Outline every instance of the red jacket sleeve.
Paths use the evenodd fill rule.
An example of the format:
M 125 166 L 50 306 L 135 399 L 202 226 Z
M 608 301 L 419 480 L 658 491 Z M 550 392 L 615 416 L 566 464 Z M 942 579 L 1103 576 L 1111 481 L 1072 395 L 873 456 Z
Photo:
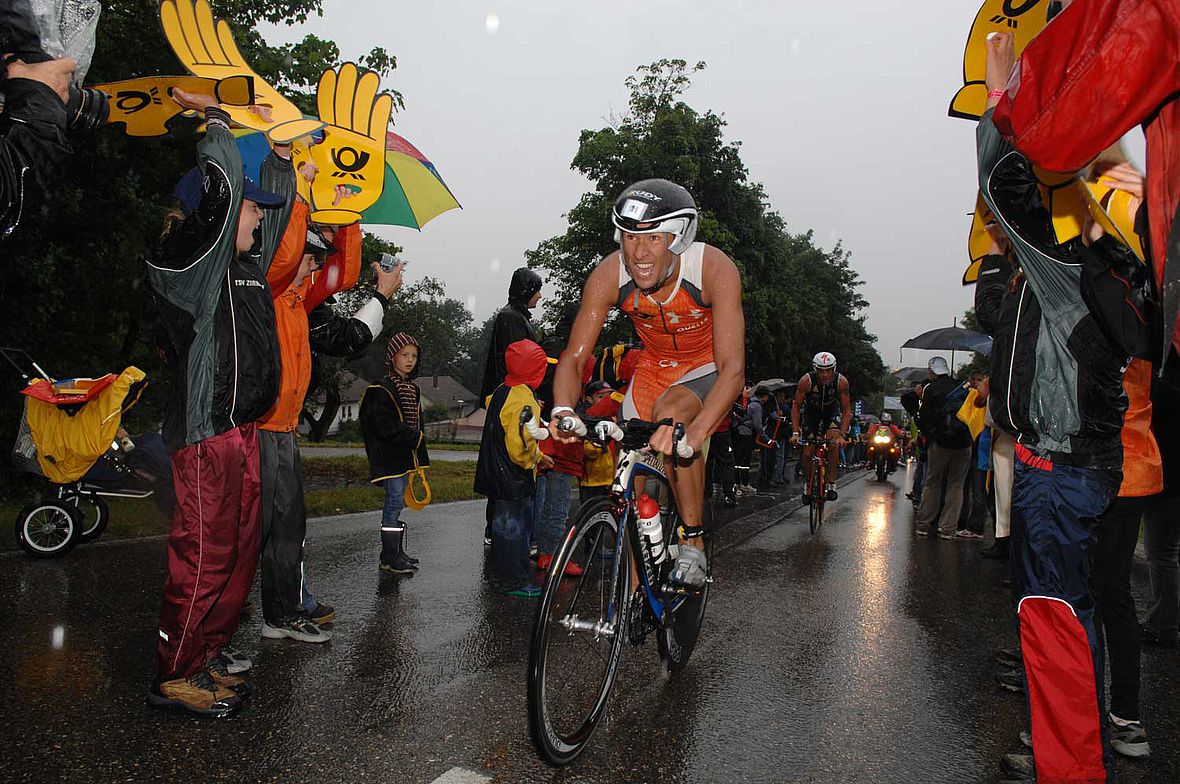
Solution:
M 1019 71 L 992 116 L 998 130 L 1035 163 L 1052 171 L 1073 171 L 1082 167 L 1134 126 L 1145 121 L 1180 85 L 1180 2 L 1176 0 L 1075 0 L 1026 47 L 1019 61 Z
M 281 295 L 292 283 L 302 260 L 307 231 L 308 205 L 297 198 L 293 205 L 290 218 L 272 262 L 267 272 L 267 280 L 274 297 Z
M 335 294 L 352 288 L 358 282 L 361 266 L 361 249 L 363 237 L 359 222 L 339 228 L 332 243 L 338 248 L 325 262 L 324 267 L 316 274 L 314 282 L 304 302 L 305 309 L 309 312 L 329 297 Z

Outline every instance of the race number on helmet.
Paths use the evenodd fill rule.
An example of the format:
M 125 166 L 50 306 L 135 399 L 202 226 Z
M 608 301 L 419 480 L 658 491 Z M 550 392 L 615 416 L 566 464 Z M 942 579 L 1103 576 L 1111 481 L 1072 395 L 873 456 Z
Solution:
M 668 249 L 676 255 L 683 254 L 694 243 L 698 222 L 698 212 L 694 199 L 684 187 L 663 179 L 650 179 L 637 182 L 625 188 L 616 201 L 612 210 L 612 223 L 616 227 L 615 240 L 621 244 L 623 231 L 634 234 L 667 233 L 674 235 Z

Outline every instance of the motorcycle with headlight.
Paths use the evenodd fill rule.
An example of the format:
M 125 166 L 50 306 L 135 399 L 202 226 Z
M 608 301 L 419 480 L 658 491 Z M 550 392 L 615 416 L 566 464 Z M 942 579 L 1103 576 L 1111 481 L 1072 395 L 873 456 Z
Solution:
M 895 470 L 900 454 L 900 447 L 897 441 L 889 431 L 878 429 L 869 439 L 869 464 L 876 472 L 877 481 L 886 481 L 888 475 Z

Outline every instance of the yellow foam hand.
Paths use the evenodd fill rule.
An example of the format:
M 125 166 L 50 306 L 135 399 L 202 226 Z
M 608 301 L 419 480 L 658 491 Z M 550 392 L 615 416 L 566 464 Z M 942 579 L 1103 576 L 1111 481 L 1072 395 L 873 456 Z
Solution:
M 981 195 L 977 195 L 976 203 L 968 239 L 968 250 L 970 263 L 962 278 L 963 285 L 970 285 L 977 282 L 982 261 L 992 250 L 993 240 L 986 228 L 987 224 L 995 220 L 994 216 L 984 201 Z
M 165 37 L 183 65 L 195 76 L 219 79 L 235 76 L 248 76 L 253 78 L 256 105 L 264 110 L 258 111 L 249 108 L 228 106 L 226 108 L 234 122 L 244 127 L 264 132 L 272 142 L 281 143 L 288 142 L 317 130 L 324 124 L 313 118 L 305 118 L 298 108 L 258 75 L 245 61 L 239 51 L 227 21 L 214 18 L 208 0 L 162 0 L 159 10 L 161 23 Z
M 192 94 L 212 95 L 224 106 L 248 106 L 254 102 L 253 79 L 248 76 L 232 76 L 221 80 L 192 76 L 143 77 L 143 78 L 95 85 L 91 86 L 105 93 L 109 97 L 110 111 L 108 124 L 123 124 L 127 135 L 139 137 L 161 136 L 168 132 L 167 122 L 185 110 L 170 98 L 172 90 L 177 88 Z
M 1113 237 L 1129 248 L 1142 261 L 1146 258 L 1141 240 L 1135 229 L 1134 197 L 1131 193 L 1117 188 L 1115 181 L 1100 176 L 1097 182 L 1089 182 L 1079 183 L 1083 203 L 1094 221 L 1100 225 L 1106 234 Z
M 310 149 L 310 155 L 318 170 L 311 188 L 312 219 L 318 222 L 333 224 L 351 223 L 360 219 L 361 213 L 380 198 L 384 185 L 386 133 L 392 108 L 392 96 L 378 93 L 379 79 L 376 73 L 369 71 L 360 73 L 353 63 L 344 63 L 338 71 L 328 70 L 323 73 L 318 87 L 317 102 L 321 119 L 327 123 L 324 141 Z M 342 199 L 341 185 L 349 195 Z
M 954 96 L 948 114 L 953 117 L 978 120 L 984 112 L 987 101 L 985 78 L 987 58 L 987 36 L 994 32 L 1012 33 L 1014 52 L 1017 58 L 1025 47 L 1046 26 L 1049 0 L 985 0 L 975 18 L 965 48 L 963 66 L 963 85 Z

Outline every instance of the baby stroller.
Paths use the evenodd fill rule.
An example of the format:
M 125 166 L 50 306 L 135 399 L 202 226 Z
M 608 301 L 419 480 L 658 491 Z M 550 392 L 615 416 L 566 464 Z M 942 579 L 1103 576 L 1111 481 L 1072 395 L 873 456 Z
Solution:
M 53 380 L 24 350 L 0 347 L 0 353 L 24 378 L 25 409 L 13 451 L 13 461 L 18 470 L 46 478 L 50 488 L 17 515 L 15 530 L 19 545 L 33 558 L 61 557 L 80 542 L 91 542 L 100 537 L 109 520 L 109 509 L 103 497 L 145 498 L 158 494 L 157 502 L 171 512 L 171 472 L 168 454 L 158 433 L 132 439 L 120 427 L 122 415 L 136 403 L 146 384 L 145 373 L 131 366 L 121 374 L 108 374 L 100 378 Z

